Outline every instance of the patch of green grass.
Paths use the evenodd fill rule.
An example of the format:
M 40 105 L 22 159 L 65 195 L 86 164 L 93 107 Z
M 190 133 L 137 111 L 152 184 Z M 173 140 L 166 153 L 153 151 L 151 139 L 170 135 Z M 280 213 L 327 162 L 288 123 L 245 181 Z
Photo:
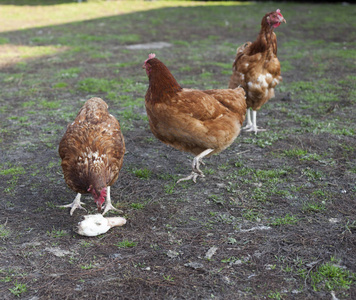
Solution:
M 20 123 L 24 123 L 30 118 L 27 116 L 11 116 L 7 119 L 11 120 L 15 120 L 19 122 Z
M 126 68 L 138 65 L 138 62 L 134 61 L 136 62 L 131 61 L 129 62 L 121 62 L 113 64 L 112 67 L 117 68 Z
M 137 242 L 126 240 L 124 240 L 115 244 L 114 245 L 120 248 L 132 248 L 136 246 L 137 244 Z
M 245 209 L 242 214 L 242 217 L 247 220 L 254 222 L 256 221 L 260 221 L 262 217 L 262 214 L 258 211 L 254 209 Z
M 145 205 L 146 204 L 140 203 L 131 203 L 130 206 L 134 209 L 143 209 Z
M 57 208 L 57 205 L 52 202 L 48 201 L 44 203 L 46 204 L 46 206 L 50 208 Z
M 68 85 L 67 83 L 63 82 L 59 82 L 55 84 L 54 83 L 53 88 L 62 89 L 67 87 Z
M 290 224 L 296 224 L 298 221 L 297 217 L 293 216 L 294 215 L 287 214 L 287 215 L 283 217 L 278 217 L 271 220 L 273 221 L 268 224 L 271 226 L 280 226 Z
M 183 66 L 181 67 L 180 67 L 179 71 L 181 72 L 185 72 L 183 73 L 188 72 L 189 72 L 193 70 L 194 69 L 190 66 Z
M 176 184 L 176 183 L 174 180 L 173 182 L 168 184 L 164 185 L 164 190 L 166 194 L 173 194 Z
M 190 43 L 188 41 L 178 40 L 172 40 L 174 41 L 170 41 L 175 45 L 176 45 L 188 47 L 190 46 Z
M 151 176 L 152 175 L 152 171 L 146 168 L 141 168 L 143 169 L 133 169 L 132 171 L 135 176 L 141 179 L 149 179 Z
M 81 240 L 80 243 L 81 246 L 85 248 L 91 247 L 93 244 L 92 242 L 84 241 L 86 240 Z
M 330 291 L 335 291 L 343 289 L 348 290 L 351 285 L 355 283 L 356 278 L 356 274 L 331 262 L 327 262 L 320 265 L 315 271 L 311 271 L 309 275 L 312 287 L 314 291 L 319 291 L 323 290 Z
M 164 280 L 169 282 L 173 282 L 174 281 L 174 277 L 173 277 L 170 275 L 163 275 Z
M 298 158 L 302 156 L 304 156 L 308 153 L 307 150 L 299 149 L 300 148 L 296 148 L 294 149 L 288 150 L 284 150 L 283 153 L 288 157 L 298 157 Z
M 282 177 L 288 173 L 285 169 L 277 169 L 263 170 L 259 169 L 255 171 L 255 177 L 260 180 L 268 180 Z
M 19 176 L 20 175 L 25 174 L 25 171 L 23 167 L 11 167 L 9 168 L 0 170 L 0 176 L 7 176 L 7 177 L 11 176 L 6 182 L 7 184 L 5 188 L 4 187 L 4 191 L 6 194 L 13 195 L 14 192 L 18 184 Z M 8 165 L 3 165 L 0 167 L 4 168 L 9 166 Z
M 51 231 L 47 231 L 47 235 L 53 238 L 60 238 L 65 236 L 69 234 L 66 231 L 62 230 L 58 230 L 53 227 Z
M 81 71 L 81 68 L 77 67 L 73 67 L 73 68 L 62 69 L 60 70 L 56 73 L 56 77 L 64 79 L 68 79 L 77 78 L 79 75 Z
M 235 216 L 231 215 L 228 213 L 218 213 L 215 217 L 215 221 L 220 222 L 226 224 L 232 224 L 236 222 L 237 220 L 237 218 Z
M 32 107 L 36 105 L 36 102 L 32 100 L 28 101 L 26 101 L 21 104 L 23 106 L 21 107 L 27 108 Z
M 44 108 L 45 109 L 57 109 L 61 107 L 62 105 L 61 101 L 59 100 L 55 101 L 41 100 L 39 103 L 40 107 Z
M 0 37 L 0 45 L 7 44 L 11 41 L 9 39 L 4 37 Z
M 277 132 L 269 131 L 265 131 L 267 132 L 263 132 L 259 133 L 258 137 L 254 136 L 255 137 L 247 137 L 242 140 L 243 143 L 254 144 L 262 148 L 264 148 L 268 146 L 272 146 L 275 141 L 281 140 L 285 138 L 285 133 L 282 131 Z
M 10 276 L 6 276 L 2 278 L 1 277 L 0 282 L 1 282 L 8 283 L 6 282 L 11 282 L 12 281 L 12 277 Z
M 304 203 L 303 206 L 302 210 L 306 212 L 320 212 L 326 210 L 325 204 L 321 203 L 313 202 L 307 202 L 309 203 Z
M 110 80 L 102 78 L 93 78 L 89 77 L 82 80 L 78 81 L 77 85 L 79 90 L 84 92 L 93 94 L 101 92 L 108 92 L 113 89 L 116 83 L 114 80 Z
M 289 71 L 294 70 L 295 68 L 291 63 L 289 60 L 285 60 L 281 62 L 281 70 L 282 74 Z
M 325 197 L 326 195 L 326 194 L 323 190 L 319 189 L 314 191 L 313 190 L 312 194 L 318 197 Z
M 212 77 L 213 75 L 213 73 L 206 71 L 200 74 L 200 75 L 202 79 L 207 79 Z
M 223 198 L 221 197 L 223 196 L 217 195 L 210 195 L 208 198 L 214 203 L 219 205 L 223 205 L 225 202 Z
M 10 229 L 5 226 L 7 225 L 1 224 L 0 225 L 0 239 L 4 239 L 8 238 L 11 234 L 11 230 Z
M 307 180 L 314 181 L 321 180 L 322 176 L 323 178 L 323 173 L 320 171 L 312 169 L 308 167 L 303 170 L 302 171 L 303 176 L 305 176 L 309 179 Z
M 19 297 L 24 293 L 28 292 L 27 291 L 27 285 L 25 284 L 18 283 L 17 280 L 14 284 L 14 287 L 9 289 L 9 290 L 14 296 Z
M 267 192 L 258 187 L 254 189 L 252 193 L 251 198 L 254 199 L 259 202 L 265 203 L 267 201 L 268 197 L 268 196 Z
M 16 175 L 20 175 L 25 174 L 25 169 L 23 167 L 17 166 L 18 167 L 13 167 L 6 169 L 0 170 L 0 175 L 6 176 L 7 175 L 12 175 L 12 176 Z
M 142 120 L 146 118 L 144 116 L 140 114 L 135 112 L 133 107 L 130 107 L 122 111 L 119 111 L 118 113 L 120 121 L 121 120 L 125 120 L 131 123 L 134 120 Z
M 94 268 L 95 266 L 91 263 L 88 264 L 80 266 L 81 269 L 85 270 L 89 270 Z
M 269 297 L 267 298 L 281 300 L 283 299 L 283 297 L 280 292 L 276 291 L 269 291 L 267 296 Z

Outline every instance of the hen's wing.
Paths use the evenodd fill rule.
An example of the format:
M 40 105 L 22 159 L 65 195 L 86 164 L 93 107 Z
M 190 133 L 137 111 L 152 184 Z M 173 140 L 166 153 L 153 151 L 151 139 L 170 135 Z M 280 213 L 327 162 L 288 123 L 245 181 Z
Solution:
M 228 108 L 228 105 L 224 106 L 222 101 L 218 101 L 215 97 L 223 98 L 223 93 L 218 97 L 216 90 L 204 91 L 184 89 L 171 98 L 159 103 L 152 104 L 146 102 L 146 107 L 149 119 L 151 129 L 154 135 L 163 142 L 170 145 L 179 150 L 190 152 L 196 155 L 207 149 L 214 149 L 214 153 L 218 153 L 230 145 L 240 132 L 240 121 L 236 114 Z M 225 103 L 232 102 L 233 97 L 239 98 L 241 93 L 231 92 L 225 92 L 232 99 L 226 98 Z
M 220 102 L 223 106 L 227 108 L 232 112 L 236 114 L 236 116 L 242 125 L 243 122 L 245 117 L 246 110 L 245 91 L 241 88 L 238 88 L 234 89 L 218 89 L 208 90 L 202 91 L 210 95 Z
M 229 86 L 229 88 L 233 89 L 238 87 L 239 86 L 244 87 L 244 74 L 237 70 L 240 63 L 240 61 L 242 57 L 247 55 L 248 49 L 248 48 L 251 44 L 251 42 L 247 42 L 237 48 L 236 55 L 235 59 L 232 65 L 233 73 L 230 79 Z
M 123 158 L 125 150 L 125 146 L 119 123 L 115 118 L 107 112 L 107 106 L 102 108 L 86 106 L 84 105 L 73 123 L 68 126 L 67 130 L 60 143 L 59 148 L 59 154 L 62 160 L 62 166 L 65 179 L 70 188 L 79 193 L 87 193 L 88 183 L 91 179 L 102 181 L 104 186 L 110 186 L 117 180 L 119 172 L 122 166 Z

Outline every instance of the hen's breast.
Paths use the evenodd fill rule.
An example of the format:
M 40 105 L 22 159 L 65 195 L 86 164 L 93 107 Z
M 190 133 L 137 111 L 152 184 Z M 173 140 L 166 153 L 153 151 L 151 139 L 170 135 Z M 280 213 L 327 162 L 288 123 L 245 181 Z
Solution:
M 246 100 L 247 106 L 256 110 L 258 109 L 271 98 L 274 97 L 274 87 L 281 81 L 280 70 L 280 64 L 277 57 L 271 53 L 265 52 L 267 53 L 260 53 L 250 56 L 244 55 L 239 61 L 234 72 L 236 82 L 244 88 L 246 92 Z

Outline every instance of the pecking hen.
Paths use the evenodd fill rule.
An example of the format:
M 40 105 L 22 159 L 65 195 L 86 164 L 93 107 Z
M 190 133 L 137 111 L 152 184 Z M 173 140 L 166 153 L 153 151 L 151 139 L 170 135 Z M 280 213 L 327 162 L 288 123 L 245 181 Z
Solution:
M 274 87 L 283 79 L 280 75 L 280 63 L 277 57 L 277 41 L 276 36 L 273 30 L 282 24 L 282 22 L 286 22 L 279 9 L 277 11 L 266 14 L 262 19 L 260 32 L 257 38 L 253 43 L 247 42 L 238 48 L 235 60 L 233 64 L 233 73 L 230 79 L 229 88 L 234 88 L 241 86 L 246 91 L 247 113 L 247 124 L 243 129 L 256 132 L 265 130 L 257 128 L 256 117 L 257 111 L 265 103 L 274 96 Z M 252 110 L 252 120 L 251 122 L 250 107 Z
M 145 104 L 151 130 L 154 135 L 164 143 L 169 145 L 181 151 L 189 152 L 195 155 L 192 165 L 192 173 L 188 176 L 179 180 L 178 182 L 192 179 L 195 183 L 198 176 L 205 177 L 199 167 L 202 158 L 220 152 L 230 146 L 239 134 L 245 117 L 246 111 L 245 93 L 242 88 L 230 89 L 199 90 L 187 89 L 181 87 L 166 66 L 151 53 L 148 58 L 144 63 L 143 68 L 145 69 L 149 79 L 149 86 L 145 98 Z
M 79 112 L 73 123 L 68 126 L 66 131 L 59 144 L 59 154 L 62 160 L 61 166 L 63 170 L 64 178 L 68 186 L 74 191 L 78 193 L 73 203 L 63 206 L 71 208 L 70 213 L 72 215 L 76 208 L 84 209 L 80 200 L 81 194 L 86 193 L 92 194 L 100 212 L 106 196 L 106 199 L 103 215 L 111 209 L 116 210 L 111 203 L 110 192 L 110 187 L 117 179 L 123 163 L 123 159 L 125 151 L 125 145 L 123 136 L 121 132 L 119 122 L 108 111 L 108 106 L 101 98 L 90 98 L 84 105 Z

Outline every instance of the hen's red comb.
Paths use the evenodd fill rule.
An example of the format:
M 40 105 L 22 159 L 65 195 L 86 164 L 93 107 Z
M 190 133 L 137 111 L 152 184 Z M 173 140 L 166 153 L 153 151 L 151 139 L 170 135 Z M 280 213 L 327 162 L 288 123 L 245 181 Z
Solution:
M 149 58 L 145 60 L 145 64 L 148 60 L 155 58 L 156 55 L 154 53 L 150 53 L 148 57 Z

